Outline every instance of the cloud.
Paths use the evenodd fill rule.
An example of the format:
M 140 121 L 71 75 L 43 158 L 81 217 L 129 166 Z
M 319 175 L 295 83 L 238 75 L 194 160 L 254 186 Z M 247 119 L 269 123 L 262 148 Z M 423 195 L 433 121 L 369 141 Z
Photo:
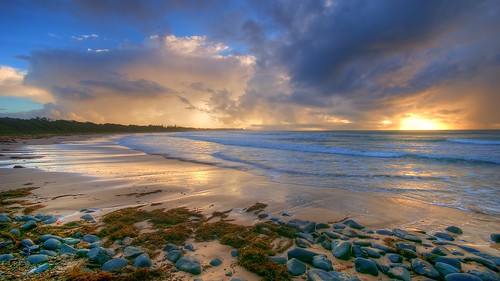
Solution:
M 99 38 L 100 37 L 96 34 L 84 34 L 77 36 L 73 36 L 71 37 L 72 39 L 77 41 L 81 41 L 89 39 Z
M 221 43 L 208 41 L 206 37 L 196 36 L 187 37 L 159 36 L 148 38 L 141 46 L 125 47 L 108 52 L 100 53 L 50 49 L 35 51 L 29 56 L 30 70 L 24 78 L 24 84 L 53 93 L 55 100 L 49 112 L 55 117 L 100 122 L 112 122 L 150 124 L 180 124 L 188 126 L 211 126 L 215 124 L 224 125 L 207 113 L 210 107 L 209 102 L 215 92 L 224 91 L 234 99 L 244 94 L 248 80 L 253 76 L 254 60 L 251 56 L 228 54 L 223 54 L 229 47 Z M 212 90 L 201 91 L 203 88 Z
M 13 97 L 25 97 L 37 102 L 42 103 L 46 103 L 54 101 L 54 98 L 50 92 L 40 88 L 31 86 L 24 84 L 24 79 L 27 73 L 27 72 L 7 66 L 0 66 L 0 96 Z

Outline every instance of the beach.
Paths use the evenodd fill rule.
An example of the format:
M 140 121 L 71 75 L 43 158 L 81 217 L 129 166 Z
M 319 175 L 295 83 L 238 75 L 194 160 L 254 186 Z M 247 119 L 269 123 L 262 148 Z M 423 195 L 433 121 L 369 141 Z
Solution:
M 61 136 L 38 139 L 23 139 L 1 144 L 0 192 L 25 187 L 37 187 L 26 199 L 44 206 L 35 212 L 56 215 L 61 224 L 80 220 L 82 209 L 92 209 L 92 215 L 98 223 L 107 214 L 120 209 L 139 206 L 146 211 L 161 208 L 169 209 L 183 207 L 197 211 L 208 217 L 215 212 L 228 214 L 226 220 L 239 225 L 251 226 L 274 217 L 285 223 L 294 219 L 328 224 L 339 223 L 351 219 L 371 230 L 396 228 L 417 231 L 422 235 L 443 232 L 447 226 L 458 226 L 464 233 L 455 237 L 462 245 L 471 246 L 486 254 L 498 257 L 498 244 L 492 243 L 490 234 L 500 232 L 500 218 L 494 216 L 429 204 L 413 200 L 363 191 L 315 187 L 273 182 L 265 177 L 252 174 L 244 171 L 205 164 L 166 158 L 160 155 L 151 155 L 116 144 L 117 135 L 95 136 Z M 205 265 L 217 256 L 224 261 L 224 268 L 210 267 L 195 277 L 205 280 L 219 279 L 230 280 L 226 273 L 232 267 L 232 275 L 249 280 L 257 280 L 261 278 L 236 264 L 237 258 L 231 256 L 231 247 L 212 241 L 192 244 L 197 251 L 193 252 Z M 265 209 L 260 213 L 269 215 L 260 217 L 245 209 L 258 202 L 265 204 Z M 356 275 L 364 281 L 377 277 L 358 273 L 351 267 L 344 271 Z M 158 267 L 168 263 L 163 255 L 151 258 Z M 172 278 L 194 278 L 186 272 L 175 272 Z M 327 253 L 322 247 L 312 242 L 311 249 Z M 420 245 L 418 251 L 430 248 Z M 20 165 L 24 168 L 12 168 Z M 165 245 L 157 245 L 160 249 Z

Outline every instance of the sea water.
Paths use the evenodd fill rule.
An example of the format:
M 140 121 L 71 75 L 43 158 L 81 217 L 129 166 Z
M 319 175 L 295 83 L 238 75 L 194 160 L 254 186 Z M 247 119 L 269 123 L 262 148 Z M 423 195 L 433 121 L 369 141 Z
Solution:
M 309 186 L 313 188 L 332 188 L 374 192 L 439 205 L 496 216 L 500 215 L 500 131 L 428 131 L 424 132 L 392 131 L 341 131 L 295 132 L 229 131 L 196 131 L 190 132 L 136 135 L 124 137 L 118 140 L 118 144 L 134 149 L 171 158 L 243 170 L 259 176 L 264 176 L 274 182 Z

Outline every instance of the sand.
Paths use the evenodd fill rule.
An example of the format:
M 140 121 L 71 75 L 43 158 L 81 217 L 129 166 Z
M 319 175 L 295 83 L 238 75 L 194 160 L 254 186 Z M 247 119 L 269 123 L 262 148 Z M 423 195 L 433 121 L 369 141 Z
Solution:
M 461 227 L 464 231 L 462 238 L 481 250 L 498 256 L 498 250 L 490 243 L 489 234 L 500 232 L 500 218 L 367 192 L 358 192 L 332 188 L 324 188 L 276 183 L 264 178 L 241 171 L 209 165 L 187 162 L 139 152 L 117 145 L 114 141 L 118 135 L 88 136 L 67 136 L 39 139 L 28 139 L 0 145 L 0 191 L 28 186 L 38 187 L 30 199 L 45 206 L 40 212 L 60 215 L 63 222 L 79 219 L 79 210 L 85 208 L 96 208 L 100 210 L 92 215 L 98 218 L 111 211 L 126 207 L 144 205 L 148 208 L 170 208 L 184 206 L 199 210 L 208 215 L 215 211 L 231 210 L 229 218 L 240 224 L 251 225 L 258 221 L 256 215 L 245 212 L 244 208 L 259 202 L 268 204 L 265 213 L 282 218 L 281 214 L 286 211 L 293 218 L 330 223 L 352 218 L 370 228 L 416 228 L 428 231 L 442 231 L 446 226 L 453 225 Z M 224 252 L 224 246 L 212 243 L 207 253 L 211 251 Z M 218 273 L 211 272 L 208 278 L 216 278 Z M 23 165 L 24 169 L 13 169 L 13 165 Z M 205 250 L 208 245 L 201 245 Z

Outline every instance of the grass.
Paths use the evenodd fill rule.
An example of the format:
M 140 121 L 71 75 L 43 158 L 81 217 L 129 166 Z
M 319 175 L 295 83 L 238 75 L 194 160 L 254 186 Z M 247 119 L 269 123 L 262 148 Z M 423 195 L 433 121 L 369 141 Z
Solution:
M 126 268 L 119 272 L 107 272 L 98 270 L 90 271 L 84 268 L 80 265 L 78 265 L 65 272 L 65 280 L 70 281 L 106 281 L 110 280 L 123 281 L 148 280 L 166 280 L 170 275 L 165 268 L 160 268 L 155 270 L 151 269 L 143 268 L 138 268 L 134 270 Z
M 257 248 L 253 246 L 247 246 L 242 248 L 238 259 L 238 264 L 243 267 L 263 277 L 263 280 L 272 280 L 281 281 L 290 280 L 291 277 L 287 270 L 285 265 L 279 264 L 275 262 L 270 261 L 267 253 L 262 249 Z
M 2 205 L 5 205 L 14 204 L 5 200 L 7 200 L 15 198 L 25 197 L 31 194 L 31 191 L 36 189 L 39 187 L 24 187 L 26 188 L 21 188 L 0 192 L 0 202 L 2 202 Z
M 30 214 L 39 209 L 46 207 L 45 205 L 41 204 L 37 204 L 35 205 L 31 205 L 24 208 L 23 213 L 27 215 L 28 214 Z

